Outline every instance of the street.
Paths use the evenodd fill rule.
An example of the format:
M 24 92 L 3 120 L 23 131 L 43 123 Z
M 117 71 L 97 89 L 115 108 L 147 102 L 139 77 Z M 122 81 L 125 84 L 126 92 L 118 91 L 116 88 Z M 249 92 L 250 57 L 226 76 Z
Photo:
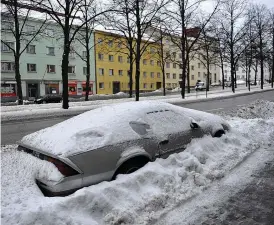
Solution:
M 1 124 L 1 130 L 2 128 L 1 137 L 2 144 L 14 144 L 24 136 L 28 134 L 36 131 L 53 125 L 63 121 L 71 117 L 67 117 L 48 118 L 23 121 L 14 122 L 6 122 Z M 199 110 L 208 112 L 221 111 L 225 111 L 249 103 L 258 99 L 262 99 L 272 101 L 274 101 L 274 91 L 267 91 L 269 92 L 257 93 L 250 95 L 234 97 L 218 100 L 214 100 L 202 102 L 184 104 L 180 104 L 180 106 Z

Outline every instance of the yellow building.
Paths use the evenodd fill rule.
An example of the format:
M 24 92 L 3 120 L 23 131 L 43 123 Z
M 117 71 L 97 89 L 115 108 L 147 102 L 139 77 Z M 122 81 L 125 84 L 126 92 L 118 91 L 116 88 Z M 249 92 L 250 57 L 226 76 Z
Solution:
M 96 74 L 97 94 L 112 94 L 120 92 L 129 92 L 129 78 L 128 73 L 130 64 L 128 58 L 129 52 L 126 46 L 127 43 L 125 38 L 122 36 L 108 32 L 102 31 L 95 31 L 95 62 Z M 159 44 L 151 43 L 147 48 L 145 53 L 143 54 L 140 65 L 140 92 L 147 92 L 152 91 L 158 89 L 162 87 L 162 76 L 161 71 L 160 64 L 157 60 L 157 55 Z M 133 90 L 135 90 L 135 63 L 133 66 Z

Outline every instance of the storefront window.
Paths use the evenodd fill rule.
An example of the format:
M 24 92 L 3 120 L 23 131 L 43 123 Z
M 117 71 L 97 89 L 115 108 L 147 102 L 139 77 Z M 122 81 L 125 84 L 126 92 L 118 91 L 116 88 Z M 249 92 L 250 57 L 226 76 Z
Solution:
M 1 97 L 15 97 L 16 95 L 16 84 L 3 84 L 5 83 L 1 84 Z
M 51 83 L 53 84 L 45 84 L 45 94 L 59 94 L 59 86 L 58 82 L 57 84 Z

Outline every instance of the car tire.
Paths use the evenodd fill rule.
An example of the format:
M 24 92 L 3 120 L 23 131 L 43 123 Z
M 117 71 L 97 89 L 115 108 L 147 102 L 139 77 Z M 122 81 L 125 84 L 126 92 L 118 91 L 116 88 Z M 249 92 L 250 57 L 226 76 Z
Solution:
M 43 100 L 42 104 L 46 104 L 48 102 L 44 101 Z
M 219 130 L 216 132 L 215 133 L 213 137 L 219 138 L 225 134 L 225 131 L 223 130 Z
M 129 174 L 134 172 L 146 165 L 150 160 L 147 157 L 143 156 L 139 156 L 128 160 L 121 165 L 116 171 L 112 179 L 115 180 L 119 174 Z

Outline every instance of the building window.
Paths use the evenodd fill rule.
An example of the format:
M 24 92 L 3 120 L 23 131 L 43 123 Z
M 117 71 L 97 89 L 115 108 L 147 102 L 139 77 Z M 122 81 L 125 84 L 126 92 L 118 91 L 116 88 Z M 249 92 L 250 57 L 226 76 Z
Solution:
M 200 68 L 200 63 L 198 63 L 198 68 Z
M 70 58 L 75 58 L 75 52 L 74 47 L 71 47 L 69 55 Z
M 27 64 L 27 71 L 30 72 L 36 72 L 36 64 Z
M 98 59 L 102 61 L 103 59 L 104 61 L 104 55 L 102 53 L 98 53 Z
M 179 57 L 181 60 L 182 56 L 182 53 L 179 53 Z
M 147 65 L 147 60 L 145 59 L 143 59 L 143 64 L 146 65 Z
M 176 68 L 176 63 L 173 63 L 173 68 Z
M 100 45 L 104 42 L 103 41 L 102 38 L 98 38 L 97 42 L 99 46 Z
M 143 85 L 144 89 L 148 88 L 147 87 L 147 84 L 145 82 Z
M 104 74 L 104 68 L 99 68 L 99 75 L 103 76 Z
M 182 74 L 179 74 L 179 78 L 182 79 Z
M 191 75 L 191 80 L 194 80 L 194 75 Z
M 75 66 L 68 66 L 68 73 L 73 74 L 75 74 Z
M 35 26 L 30 25 L 26 25 L 26 31 L 29 33 L 34 33 L 35 31 Z
M 157 61 L 157 66 L 159 66 L 160 68 L 161 64 L 160 61 Z
M 157 74 L 157 78 L 161 78 L 161 76 L 159 72 Z
M 201 75 L 199 71 L 198 73 L 198 77 L 202 76 Z
M 166 67 L 169 68 L 170 68 L 170 63 L 168 62 L 166 62 Z
M 203 75 L 205 79 L 206 77 L 206 73 L 204 71 Z
M 101 82 L 99 84 L 99 89 L 104 89 L 104 84 L 105 83 Z
M 130 59 L 131 58 L 127 57 L 127 63 L 130 63 Z
M 47 47 L 47 55 L 55 55 L 54 48 L 55 47 Z
M 87 67 L 83 67 L 83 74 L 86 75 L 87 75 Z
M 110 62 L 113 62 L 114 60 L 114 56 L 113 55 L 109 55 L 109 57 L 108 57 Z
M 214 73 L 214 81 L 216 84 L 217 80 L 217 75 L 218 74 Z
M 109 40 L 108 42 L 108 46 L 111 47 L 113 47 L 113 40 Z
M 122 56 L 118 56 L 118 60 L 121 64 L 123 61 L 123 57 Z
M 154 72 L 151 72 L 150 75 L 151 78 L 154 78 Z
M 176 59 L 176 52 L 173 52 L 172 55 L 173 55 L 173 59 Z
M 192 70 L 194 70 L 194 66 L 192 64 L 191 69 Z
M 55 73 L 56 72 L 55 69 L 55 65 L 47 65 L 47 73 Z
M 173 73 L 173 79 L 176 79 L 176 75 L 177 74 Z
M 12 50 L 10 48 L 14 49 L 14 42 L 4 42 L 6 43 L 1 43 L 1 52 L 11 52 Z
M 179 64 L 179 69 L 182 69 L 182 64 Z
M 27 53 L 31 54 L 35 54 L 36 53 L 35 50 L 35 45 L 28 45 L 27 50 L 26 48 Z
M 118 42 L 117 46 L 118 48 L 122 48 L 122 44 L 124 44 L 120 41 L 121 42 Z
M 119 76 L 123 76 L 123 70 L 119 70 Z
M 82 51 L 82 57 L 87 57 L 87 51 Z
M 1 21 L 1 29 L 4 30 L 13 30 L 14 28 L 14 23 L 9 21 Z
M 109 69 L 109 76 L 113 76 L 114 74 L 114 70 L 113 69 Z
M 154 66 L 154 60 L 150 60 L 150 65 Z
M 154 83 L 151 83 L 150 87 L 151 85 L 151 89 L 154 89 Z
M 169 79 L 170 79 L 170 73 L 166 73 L 166 78 Z
M 150 49 L 150 53 L 153 54 L 155 53 L 155 48 L 151 47 Z
M 45 32 L 46 35 L 50 37 L 53 37 L 54 33 L 54 30 L 50 29 L 46 29 Z
M 15 63 L 13 62 L 1 62 L 1 71 L 4 72 L 14 72 L 15 70 Z
M 146 78 L 147 77 L 147 73 L 145 72 L 143 72 L 143 77 Z

